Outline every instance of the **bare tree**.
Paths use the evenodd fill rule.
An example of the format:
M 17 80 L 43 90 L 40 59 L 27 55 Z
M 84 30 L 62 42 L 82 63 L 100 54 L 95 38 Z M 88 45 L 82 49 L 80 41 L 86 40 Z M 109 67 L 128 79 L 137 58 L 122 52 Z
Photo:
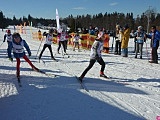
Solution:
M 151 6 L 148 7 L 150 8 L 146 10 L 144 14 L 147 16 L 147 21 L 148 19 L 147 26 L 147 34 L 149 32 L 150 22 L 151 16 L 153 16 L 151 15 L 156 16 L 156 9 L 154 9 L 152 8 L 151 10 Z

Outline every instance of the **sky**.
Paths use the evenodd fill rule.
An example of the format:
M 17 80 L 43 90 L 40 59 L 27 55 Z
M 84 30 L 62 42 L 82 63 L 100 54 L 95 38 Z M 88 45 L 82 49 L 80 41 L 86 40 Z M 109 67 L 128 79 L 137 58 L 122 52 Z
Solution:
M 137 15 L 141 15 L 144 12 L 150 7 L 152 9 L 156 9 L 157 12 L 160 13 L 160 9 L 159 4 L 160 6 L 160 0 L 101 0 L 97 1 L 93 0 L 45 0 L 20 0 L 1 0 L 0 5 L 0 9 L 6 17 L 13 18 L 14 14 L 16 18 L 24 17 L 22 16 L 28 17 L 29 13 L 32 17 L 51 19 L 55 19 L 55 11 L 57 7 L 59 14 L 60 18 L 64 18 L 67 17 L 72 14 L 75 18 L 78 15 L 85 15 L 90 14 L 88 15 L 93 15 L 101 13 L 112 13 L 117 11 L 119 13 L 131 13 L 131 11 L 134 15 L 134 17 L 137 17 Z

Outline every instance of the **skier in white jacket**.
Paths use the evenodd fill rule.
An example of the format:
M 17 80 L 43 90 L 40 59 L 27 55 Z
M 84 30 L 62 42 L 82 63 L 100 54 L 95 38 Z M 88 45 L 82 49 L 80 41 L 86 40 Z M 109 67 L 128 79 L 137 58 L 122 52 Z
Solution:
M 96 61 L 101 65 L 100 76 L 101 77 L 109 78 L 104 74 L 105 64 L 105 63 L 103 59 L 102 58 L 101 53 L 103 49 L 103 42 L 105 38 L 103 33 L 104 32 L 100 31 L 97 38 L 95 40 L 91 48 L 90 59 L 89 65 L 88 66 L 84 71 L 79 78 L 80 81 L 82 82 L 83 79 L 86 74 L 93 66 Z
M 56 61 L 56 59 L 54 58 L 51 46 L 53 42 L 53 34 L 54 30 L 52 29 L 50 29 L 48 34 L 46 34 L 46 38 L 45 43 L 41 52 L 39 56 L 39 61 L 41 58 L 43 53 L 48 46 L 48 50 L 49 49 L 51 55 L 51 59 L 52 59 Z

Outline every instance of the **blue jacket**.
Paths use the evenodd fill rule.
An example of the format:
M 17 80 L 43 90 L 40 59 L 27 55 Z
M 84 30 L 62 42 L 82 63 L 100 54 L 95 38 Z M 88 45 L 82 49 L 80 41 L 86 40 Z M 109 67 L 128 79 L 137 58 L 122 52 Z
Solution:
M 13 44 L 20 46 L 23 48 L 24 48 L 24 46 L 30 56 L 31 54 L 31 52 L 29 47 L 25 40 L 24 41 L 21 37 L 20 39 L 21 39 L 19 43 L 16 43 L 13 38 L 13 41 L 9 43 L 8 52 L 8 57 L 11 58 L 12 58 L 12 56 L 11 52 L 14 47 L 13 48 Z M 22 53 L 18 53 L 14 52 L 14 51 L 13 49 L 13 54 L 15 58 L 20 58 L 24 56 L 25 54 L 25 49 Z M 23 41 L 23 45 L 22 43 Z
M 155 32 L 154 38 L 152 42 L 152 46 L 150 47 L 159 47 L 160 33 L 158 30 L 155 30 L 154 34 Z M 151 33 L 147 36 L 151 39 L 153 35 L 153 33 Z

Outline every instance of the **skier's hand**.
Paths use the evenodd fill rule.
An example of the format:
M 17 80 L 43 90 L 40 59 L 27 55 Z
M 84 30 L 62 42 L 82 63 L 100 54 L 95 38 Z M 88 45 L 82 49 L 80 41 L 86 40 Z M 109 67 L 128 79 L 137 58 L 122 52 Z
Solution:
M 5 42 L 4 40 L 3 42 Z
M 31 55 L 31 53 L 29 53 L 29 58 Z
M 9 58 L 10 61 L 13 62 L 13 58 Z

